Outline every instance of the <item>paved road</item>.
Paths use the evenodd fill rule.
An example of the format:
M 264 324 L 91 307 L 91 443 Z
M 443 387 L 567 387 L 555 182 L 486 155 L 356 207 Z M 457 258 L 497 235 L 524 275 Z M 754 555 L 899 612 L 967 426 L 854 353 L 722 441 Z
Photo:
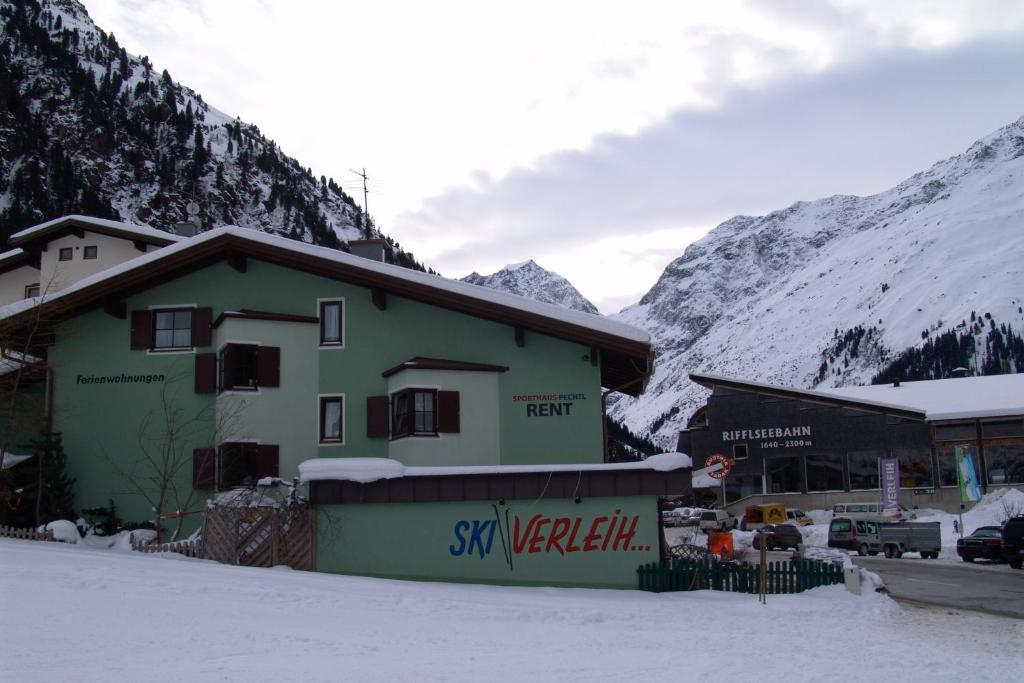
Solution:
M 1024 570 L 1013 570 L 1005 564 L 970 564 L 949 560 L 926 560 L 909 557 L 890 559 L 878 557 L 857 557 L 853 559 L 857 565 L 880 574 L 891 596 L 901 600 L 960 609 L 976 610 L 1020 618 L 1024 618 Z

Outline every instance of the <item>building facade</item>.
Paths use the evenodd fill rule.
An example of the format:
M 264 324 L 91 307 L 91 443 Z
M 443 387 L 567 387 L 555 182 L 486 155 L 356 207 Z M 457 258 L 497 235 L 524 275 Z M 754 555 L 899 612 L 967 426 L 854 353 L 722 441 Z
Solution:
M 1024 489 L 1024 374 L 950 379 L 877 386 L 810 391 L 714 376 L 690 375 L 692 380 L 713 390 L 706 405 L 694 414 L 687 429 L 681 432 L 677 449 L 692 455 L 698 467 L 710 455 L 721 454 L 733 460 L 733 467 L 720 486 L 718 496 L 736 512 L 749 504 L 781 500 L 795 506 L 827 509 L 837 502 L 878 500 L 880 459 L 898 458 L 903 505 L 956 510 L 960 503 L 954 452 L 956 446 L 968 446 L 974 455 L 976 474 L 984 492 L 1008 486 Z
M 265 477 L 297 477 L 299 463 L 312 458 L 389 458 L 411 466 L 591 464 L 604 462 L 603 386 L 637 395 L 650 371 L 650 346 L 646 333 L 601 318 L 252 231 L 228 227 L 189 238 L 128 261 L 60 290 L 39 304 L 19 302 L 0 310 L 0 330 L 10 343 L 30 346 L 47 367 L 48 412 L 54 429 L 62 433 L 71 476 L 77 479 L 78 508 L 101 506 L 113 499 L 123 520 L 151 519 L 152 496 L 174 496 L 176 503 L 161 508 L 191 512 L 216 491 L 254 483 Z
M 103 271 L 148 252 L 174 243 L 182 239 L 176 235 L 151 228 L 103 219 L 71 215 L 36 225 L 11 235 L 9 242 L 12 249 L 0 255 L 0 306 L 28 298 L 49 296 L 89 276 Z

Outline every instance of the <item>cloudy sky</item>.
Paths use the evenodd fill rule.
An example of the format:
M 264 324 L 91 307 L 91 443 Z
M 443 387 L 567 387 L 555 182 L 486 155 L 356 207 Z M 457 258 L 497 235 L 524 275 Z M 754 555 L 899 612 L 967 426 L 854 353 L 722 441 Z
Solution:
M 422 261 L 452 278 L 530 259 L 567 277 L 606 314 L 637 301 L 686 246 L 734 214 L 759 214 L 833 193 L 876 193 L 1024 114 L 1024 4 L 1018 0 L 902 0 L 655 2 L 434 0 L 430 2 L 269 0 L 84 0 L 92 18 L 134 53 L 145 54 L 220 110 L 254 123 L 304 165 L 342 182 L 361 203 L 363 193 L 350 169 L 365 167 L 371 179 L 369 209 L 381 228 Z

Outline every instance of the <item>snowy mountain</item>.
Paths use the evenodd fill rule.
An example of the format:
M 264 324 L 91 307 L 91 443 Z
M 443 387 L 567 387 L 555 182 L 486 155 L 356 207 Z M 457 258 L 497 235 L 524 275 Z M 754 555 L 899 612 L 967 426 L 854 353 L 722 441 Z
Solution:
M 649 330 L 656 344 L 657 366 L 646 393 L 636 400 L 619 399 L 610 412 L 635 432 L 653 437 L 661 446 L 671 446 L 679 429 L 706 397 L 706 391 L 688 381 L 689 372 L 725 375 L 807 388 L 869 383 L 877 375 L 918 365 L 936 377 L 965 362 L 971 372 L 1024 372 L 1024 344 L 1018 335 L 1024 327 L 1024 117 L 973 144 L 966 152 L 945 160 L 880 194 L 864 197 L 840 195 L 794 205 L 761 217 L 738 216 L 723 223 L 670 264 L 643 300 L 613 317 Z
M 571 283 L 559 274 L 547 270 L 530 260 L 525 262 L 510 265 L 490 275 L 484 276 L 474 272 L 462 279 L 462 281 L 530 298 L 538 301 L 560 305 L 573 309 L 594 314 L 598 313 L 596 307 L 579 293 Z
M 265 230 L 321 245 L 339 247 L 346 240 L 382 236 L 335 180 L 316 176 L 260 133 L 259 129 L 210 107 L 198 93 L 174 81 L 166 70 L 159 72 L 148 59 L 127 54 L 114 37 L 97 27 L 77 0 L 0 0 L 3 29 L 0 49 L 0 241 L 16 230 L 65 214 L 79 213 L 168 229 L 190 217 L 186 209 L 192 203 L 197 222 L 206 229 L 228 224 Z M 419 267 L 409 254 L 389 242 L 388 260 L 411 267 Z

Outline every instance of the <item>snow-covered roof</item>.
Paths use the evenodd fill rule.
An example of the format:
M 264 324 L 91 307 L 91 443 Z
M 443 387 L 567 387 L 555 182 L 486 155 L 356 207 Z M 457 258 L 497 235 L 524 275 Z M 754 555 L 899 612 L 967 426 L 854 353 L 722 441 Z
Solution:
M 690 375 L 691 379 L 705 386 L 722 385 L 740 387 L 799 398 L 829 402 L 853 403 L 887 412 L 916 413 L 922 418 L 931 421 L 1024 415 L 1024 373 L 904 382 L 897 386 L 891 384 L 830 388 L 826 390 L 808 390 L 711 375 Z
M 22 244 L 70 228 L 79 228 L 96 232 L 151 242 L 155 241 L 162 244 L 177 242 L 185 238 L 165 231 L 123 222 L 80 215 L 68 215 L 21 230 L 11 235 L 8 242 L 13 245 Z
M 830 393 L 843 397 L 889 404 L 900 404 L 925 412 L 929 421 L 1024 415 L 1024 373 L 957 378 L 903 382 L 897 387 L 892 384 L 846 387 L 830 389 Z
M 474 299 L 478 301 L 517 309 L 552 320 L 646 344 L 650 341 L 649 333 L 638 328 L 597 315 L 585 313 L 472 284 L 359 257 L 330 248 L 317 246 L 251 229 L 228 226 L 215 229 L 187 239 L 180 239 L 166 233 L 160 233 L 181 241 L 161 249 L 148 253 L 87 277 L 60 291 L 47 295 L 47 302 L 57 302 L 96 285 L 133 271 L 140 270 L 226 236 L 294 253 L 331 261 L 350 269 L 383 275 L 390 278 Z M 0 320 L 39 304 L 39 299 L 28 299 L 0 308 Z
M 302 462 L 299 466 L 301 483 L 320 480 L 342 480 L 367 483 L 379 480 L 406 477 L 537 473 L 566 472 L 655 470 L 660 472 L 692 467 L 691 457 L 681 453 L 662 453 L 637 462 L 608 464 L 499 465 L 477 466 L 406 466 L 396 460 L 384 458 L 316 458 Z
M 24 250 L 20 248 L 15 248 L 0 254 L 0 265 L 13 259 L 21 258 L 25 256 Z

